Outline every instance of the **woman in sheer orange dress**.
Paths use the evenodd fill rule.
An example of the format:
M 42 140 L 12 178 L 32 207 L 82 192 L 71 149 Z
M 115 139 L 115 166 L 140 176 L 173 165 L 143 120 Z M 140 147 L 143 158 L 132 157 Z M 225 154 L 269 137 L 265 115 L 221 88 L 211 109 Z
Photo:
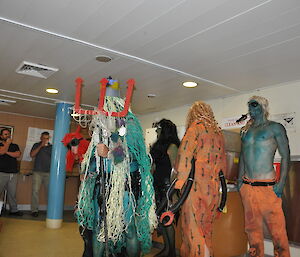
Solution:
M 177 172 L 177 181 L 175 187 L 181 189 L 186 181 L 190 171 L 192 158 L 195 157 L 195 176 L 192 188 L 181 210 L 182 239 L 182 243 L 180 251 L 182 257 L 190 257 L 199 256 L 204 257 L 213 256 L 212 245 L 212 228 L 214 219 L 216 214 L 220 196 L 219 193 L 219 179 L 218 174 L 221 169 L 225 173 L 226 165 L 226 160 L 224 146 L 224 139 L 221 130 L 218 126 L 210 106 L 200 101 L 194 103 L 189 112 L 187 119 L 187 130 L 179 148 L 175 167 Z

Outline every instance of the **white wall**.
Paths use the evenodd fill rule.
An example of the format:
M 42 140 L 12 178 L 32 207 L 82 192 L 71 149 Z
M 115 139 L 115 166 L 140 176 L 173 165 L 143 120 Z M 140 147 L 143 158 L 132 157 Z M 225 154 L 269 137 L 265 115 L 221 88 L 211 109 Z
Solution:
M 296 112 L 296 116 L 295 120 L 296 126 L 296 131 L 287 131 L 290 142 L 291 154 L 294 155 L 300 155 L 300 121 L 299 117 L 300 103 L 300 82 L 291 83 L 267 88 L 227 98 L 205 101 L 212 106 L 217 121 L 221 124 L 222 119 L 232 117 L 238 116 L 247 112 L 247 102 L 252 95 L 257 95 L 265 97 L 269 100 L 270 114 L 276 114 Z M 152 123 L 163 118 L 169 119 L 179 126 L 185 125 L 185 119 L 189 108 L 192 104 L 168 110 L 139 116 L 144 132 L 147 128 L 151 128 Z
M 172 122 L 178 126 L 186 125 L 185 124 L 185 118 L 187 113 L 190 106 L 191 105 L 185 105 L 187 106 L 183 106 L 164 111 L 158 112 L 153 113 L 145 115 L 142 115 L 138 117 L 141 123 L 141 125 L 144 131 L 144 133 L 147 128 L 151 128 L 153 122 L 156 122 L 164 118 L 171 120 Z

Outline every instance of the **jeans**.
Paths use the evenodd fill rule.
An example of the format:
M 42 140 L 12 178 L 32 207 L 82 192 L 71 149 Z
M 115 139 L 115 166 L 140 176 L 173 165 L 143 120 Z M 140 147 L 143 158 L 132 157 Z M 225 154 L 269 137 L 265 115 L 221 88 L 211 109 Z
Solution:
M 39 172 L 35 171 L 33 172 L 32 187 L 32 193 L 31 210 L 32 212 L 36 212 L 38 211 L 39 203 L 39 193 L 42 182 L 43 183 L 45 187 L 46 195 L 46 199 L 48 194 L 49 177 L 50 173 L 48 172 Z
M 8 173 L 0 172 L 0 196 L 4 190 L 5 188 L 7 191 L 7 200 L 9 204 L 10 210 L 10 212 L 16 212 L 18 211 L 16 197 L 16 189 L 17 185 L 18 175 L 17 173 Z

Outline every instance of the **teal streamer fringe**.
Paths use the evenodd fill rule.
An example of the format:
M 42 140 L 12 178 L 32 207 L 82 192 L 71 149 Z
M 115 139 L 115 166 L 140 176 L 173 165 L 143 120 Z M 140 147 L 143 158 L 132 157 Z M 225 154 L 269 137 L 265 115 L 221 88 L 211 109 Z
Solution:
M 135 215 L 134 220 L 137 231 L 137 235 L 141 245 L 141 249 L 143 254 L 150 252 L 152 245 L 152 238 L 149 221 L 149 212 L 152 205 L 154 197 L 153 178 L 150 171 L 151 165 L 149 158 L 146 152 L 142 128 L 138 120 L 134 114 L 129 111 L 126 120 L 127 131 L 126 135 L 127 145 L 129 152 L 133 159 L 137 161 L 141 177 L 141 195 L 136 205 Z M 86 180 L 82 184 L 83 190 L 82 190 L 78 200 L 78 207 L 81 211 L 75 211 L 75 215 L 79 224 L 88 229 L 93 230 L 96 234 L 100 229 L 99 217 L 97 216 L 98 210 L 96 204 L 95 188 L 96 176 L 88 176 Z M 123 247 L 126 247 L 125 235 L 121 235 L 119 241 L 114 245 L 111 241 L 109 244 L 110 252 L 120 252 Z M 91 170 L 95 160 L 91 157 L 91 166 L 89 171 L 95 172 L 95 170 Z

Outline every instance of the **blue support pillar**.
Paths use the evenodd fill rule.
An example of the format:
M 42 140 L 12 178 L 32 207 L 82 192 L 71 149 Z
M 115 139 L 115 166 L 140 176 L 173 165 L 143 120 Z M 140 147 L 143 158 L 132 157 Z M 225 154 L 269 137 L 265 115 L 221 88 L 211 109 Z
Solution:
M 47 217 L 46 222 L 46 226 L 53 229 L 61 227 L 63 219 L 64 196 L 65 186 L 65 158 L 67 150 L 65 146 L 61 142 L 65 134 L 69 133 L 70 125 L 70 117 L 69 108 L 73 105 L 65 103 L 57 103 L 56 108 L 56 113 L 54 133 L 52 152 L 51 161 L 50 176 L 48 198 Z

